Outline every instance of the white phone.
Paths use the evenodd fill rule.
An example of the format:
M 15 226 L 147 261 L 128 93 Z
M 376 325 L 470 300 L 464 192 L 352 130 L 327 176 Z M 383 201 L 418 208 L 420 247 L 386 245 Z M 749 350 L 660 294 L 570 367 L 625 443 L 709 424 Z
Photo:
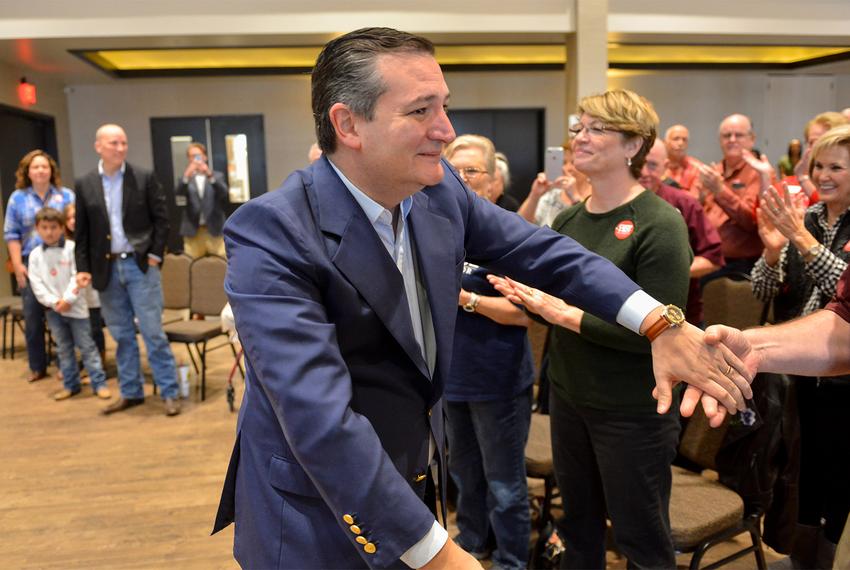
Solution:
M 545 155 L 544 166 L 545 175 L 549 182 L 553 182 L 563 174 L 564 148 L 559 146 L 557 147 L 547 147 Z

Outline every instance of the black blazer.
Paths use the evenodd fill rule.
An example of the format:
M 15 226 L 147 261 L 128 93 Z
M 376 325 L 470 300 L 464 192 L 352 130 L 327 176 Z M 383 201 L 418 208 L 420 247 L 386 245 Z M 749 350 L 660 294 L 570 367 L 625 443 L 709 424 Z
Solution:
M 126 163 L 123 181 L 122 216 L 124 232 L 135 253 L 137 264 L 145 273 L 148 267 L 147 254 L 163 257 L 169 231 L 169 220 L 165 193 L 152 172 Z M 94 288 L 101 291 L 108 285 L 110 273 L 110 248 L 111 233 L 101 176 L 95 169 L 76 181 L 76 226 L 75 230 L 76 252 L 75 257 L 78 272 L 91 272 Z
M 212 177 L 208 177 L 203 199 L 199 195 L 194 175 L 187 180 L 181 179 L 175 189 L 175 196 L 186 196 L 186 204 L 183 210 L 180 228 L 180 236 L 195 236 L 199 226 L 200 214 L 203 213 L 208 232 L 213 236 L 221 236 L 226 216 L 226 206 L 229 200 L 228 188 L 224 181 L 223 173 L 215 171 Z

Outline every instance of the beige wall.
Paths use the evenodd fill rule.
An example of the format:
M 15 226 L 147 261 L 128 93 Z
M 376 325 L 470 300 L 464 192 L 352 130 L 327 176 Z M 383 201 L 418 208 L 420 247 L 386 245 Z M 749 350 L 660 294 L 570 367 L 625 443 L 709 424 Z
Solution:
M 256 113 L 265 115 L 268 184 L 270 189 L 277 187 L 290 172 L 306 164 L 306 150 L 314 139 L 309 100 L 309 80 L 307 76 L 128 80 L 99 85 L 78 85 L 67 89 L 73 159 L 76 170 L 82 173 L 93 167 L 97 159 L 92 146 L 94 130 L 104 122 L 117 122 L 126 128 L 130 140 L 129 160 L 152 167 L 149 117 Z M 660 116 L 662 129 L 680 121 L 691 127 L 691 153 L 706 160 L 719 159 L 716 131 L 721 119 L 734 111 L 751 115 L 759 135 L 768 120 L 782 120 L 786 117 L 765 117 L 768 74 L 763 72 L 726 71 L 716 72 L 615 72 L 609 74 L 609 88 L 621 87 L 635 90 L 652 100 Z M 455 109 L 537 107 L 546 108 L 546 145 L 558 145 L 564 140 L 565 114 L 562 104 L 565 93 L 562 71 L 529 71 L 524 72 L 450 72 L 445 75 L 452 94 L 451 106 Z M 837 76 L 836 81 L 836 107 L 850 106 L 850 76 Z M 774 162 L 779 158 L 781 144 L 766 149 Z M 793 132 L 802 131 L 803 119 L 794 119 L 788 128 Z

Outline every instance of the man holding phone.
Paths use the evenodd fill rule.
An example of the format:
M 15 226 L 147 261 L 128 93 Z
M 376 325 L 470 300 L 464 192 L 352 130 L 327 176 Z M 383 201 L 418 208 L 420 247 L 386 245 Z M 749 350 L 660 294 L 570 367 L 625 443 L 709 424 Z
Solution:
M 178 205 L 184 205 L 180 228 L 180 232 L 184 242 L 184 252 L 195 259 L 209 254 L 225 257 L 225 249 L 222 230 L 226 216 L 226 206 L 228 202 L 228 190 L 223 173 L 212 171 L 208 165 L 206 147 L 200 142 L 191 142 L 187 149 L 188 164 L 183 176 L 175 189 Z

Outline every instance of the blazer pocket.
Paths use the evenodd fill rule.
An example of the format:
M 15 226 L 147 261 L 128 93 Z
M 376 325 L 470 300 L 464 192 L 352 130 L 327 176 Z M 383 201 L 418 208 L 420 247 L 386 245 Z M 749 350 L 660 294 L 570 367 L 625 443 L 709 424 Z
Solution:
M 271 485 L 278 490 L 308 497 L 320 498 L 321 496 L 309 477 L 300 465 L 292 461 L 273 455 L 271 459 L 269 470 L 269 480 Z

